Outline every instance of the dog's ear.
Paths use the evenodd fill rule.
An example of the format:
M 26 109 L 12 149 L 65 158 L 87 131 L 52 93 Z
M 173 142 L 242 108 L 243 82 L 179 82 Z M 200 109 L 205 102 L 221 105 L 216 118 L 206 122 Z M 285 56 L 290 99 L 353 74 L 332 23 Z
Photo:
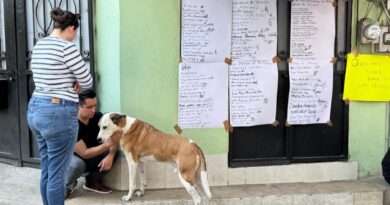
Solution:
M 111 120 L 112 120 L 114 124 L 119 125 L 119 123 L 121 119 L 125 119 L 126 117 L 126 115 L 119 114 L 115 113 L 116 114 L 111 115 Z

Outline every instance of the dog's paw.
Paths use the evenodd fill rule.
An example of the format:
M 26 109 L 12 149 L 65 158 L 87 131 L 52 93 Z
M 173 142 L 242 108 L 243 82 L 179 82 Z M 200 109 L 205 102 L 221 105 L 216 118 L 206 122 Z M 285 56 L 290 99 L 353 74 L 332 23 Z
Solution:
M 137 197 L 140 197 L 144 195 L 144 192 L 140 190 L 135 190 L 134 193 Z
M 131 200 L 131 196 L 126 195 L 122 197 L 122 201 L 127 202 Z

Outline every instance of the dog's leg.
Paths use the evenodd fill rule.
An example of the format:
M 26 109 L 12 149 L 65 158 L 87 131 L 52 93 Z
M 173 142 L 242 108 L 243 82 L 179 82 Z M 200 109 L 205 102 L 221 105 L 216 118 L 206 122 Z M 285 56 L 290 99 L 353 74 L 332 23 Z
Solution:
M 202 171 L 198 170 L 198 171 L 196 174 L 196 188 L 201 197 L 203 205 L 208 205 L 210 204 L 211 194 L 209 186 L 207 179 L 207 174 L 202 176 L 201 173 L 206 171 Z
M 140 189 L 142 195 L 143 195 L 145 191 L 145 187 L 147 186 L 146 183 L 145 165 L 144 163 L 141 163 L 139 168 L 140 170 L 140 186 L 141 184 Z
M 132 197 L 132 195 L 135 189 L 136 182 L 137 164 L 133 159 L 131 155 L 132 154 L 128 152 L 124 152 L 128 164 L 129 174 L 129 189 L 128 194 L 122 197 L 122 200 L 125 201 L 130 201 Z
M 201 172 L 197 174 L 200 174 L 200 183 L 204 191 L 209 199 L 211 199 L 212 198 L 210 189 L 208 181 L 207 172 L 205 171 L 199 171 Z
M 138 169 L 139 183 L 140 183 L 139 190 L 137 190 L 135 191 L 135 195 L 139 197 L 144 195 L 146 183 L 146 178 L 144 170 L 144 163 L 141 161 L 140 160 L 138 164 L 138 168 L 137 171 Z
M 194 205 L 200 205 L 201 203 L 201 197 L 197 191 L 195 187 L 196 186 L 193 186 L 182 177 L 180 171 L 179 173 L 179 178 L 182 184 L 186 190 L 191 196 L 194 202 Z
M 201 179 L 200 172 L 197 172 L 196 177 L 196 188 L 202 199 L 203 202 L 204 199 L 208 200 L 208 197 L 204 188 L 202 184 Z

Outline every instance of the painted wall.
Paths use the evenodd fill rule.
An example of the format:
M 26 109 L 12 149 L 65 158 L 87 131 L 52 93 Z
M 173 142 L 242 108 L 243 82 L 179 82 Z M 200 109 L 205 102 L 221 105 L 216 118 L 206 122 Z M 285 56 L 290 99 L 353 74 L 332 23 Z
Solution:
M 103 112 L 116 111 L 121 111 L 120 78 L 120 42 L 120 12 L 119 8 L 120 4 L 119 1 L 114 1 L 96 0 L 94 12 L 95 12 L 95 34 L 95 64 L 96 80 L 95 85 L 97 93 L 99 109 Z
M 381 161 L 387 149 L 388 140 L 389 112 L 389 103 L 379 102 L 351 102 L 349 112 L 349 147 L 350 159 L 359 162 L 359 176 L 362 177 L 368 175 L 374 175 L 381 174 Z M 353 11 L 352 50 L 354 51 L 356 47 L 359 47 L 360 53 L 371 53 L 371 45 L 363 45 L 357 46 L 358 19 L 360 19 L 365 16 L 368 4 L 367 0 L 360 0 L 358 1 L 353 1 Z M 374 4 L 369 11 L 367 17 L 377 20 L 381 10 Z M 383 14 L 382 19 L 385 18 Z
M 173 127 L 177 122 L 178 63 L 179 59 L 180 32 L 180 0 L 164 0 L 164 2 L 153 0 L 132 0 L 110 1 L 96 0 L 96 60 L 98 76 L 97 85 L 101 108 L 102 111 L 119 111 L 151 123 L 162 130 L 171 133 L 175 133 Z M 360 176 L 380 174 L 381 170 L 380 162 L 387 148 L 387 141 L 389 121 L 389 103 L 350 102 L 349 147 L 350 159 L 359 163 Z M 183 135 L 190 137 L 200 145 L 207 154 L 222 154 L 228 152 L 228 134 L 222 129 L 190 129 L 184 131 Z M 362 17 L 366 11 L 367 1 L 354 1 L 352 44 L 352 51 L 355 47 L 356 38 L 357 19 Z M 379 10 L 373 7 L 368 16 L 375 18 L 380 14 Z M 370 53 L 370 46 L 360 46 L 360 53 Z
M 180 0 L 164 0 L 164 2 L 153 0 L 122 0 L 120 3 L 120 65 L 121 69 L 120 80 L 121 111 L 126 114 L 148 122 L 154 125 L 158 128 L 169 133 L 177 133 L 172 127 L 177 123 L 178 85 L 178 69 L 180 45 Z M 228 134 L 222 129 L 193 129 L 191 130 L 184 130 L 183 134 L 197 142 L 204 150 L 208 154 L 212 154 L 227 153 L 228 141 Z

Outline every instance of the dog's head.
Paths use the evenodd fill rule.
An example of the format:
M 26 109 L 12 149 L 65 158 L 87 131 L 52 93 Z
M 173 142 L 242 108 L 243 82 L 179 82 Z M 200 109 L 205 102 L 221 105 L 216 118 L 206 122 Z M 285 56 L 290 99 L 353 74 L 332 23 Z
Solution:
M 115 113 L 111 112 L 113 113 L 107 113 L 102 116 L 99 122 L 99 124 L 100 130 L 98 135 L 97 138 L 98 141 L 103 142 L 107 141 L 114 133 L 119 132 L 123 132 L 127 125 L 127 116 L 119 113 Z

